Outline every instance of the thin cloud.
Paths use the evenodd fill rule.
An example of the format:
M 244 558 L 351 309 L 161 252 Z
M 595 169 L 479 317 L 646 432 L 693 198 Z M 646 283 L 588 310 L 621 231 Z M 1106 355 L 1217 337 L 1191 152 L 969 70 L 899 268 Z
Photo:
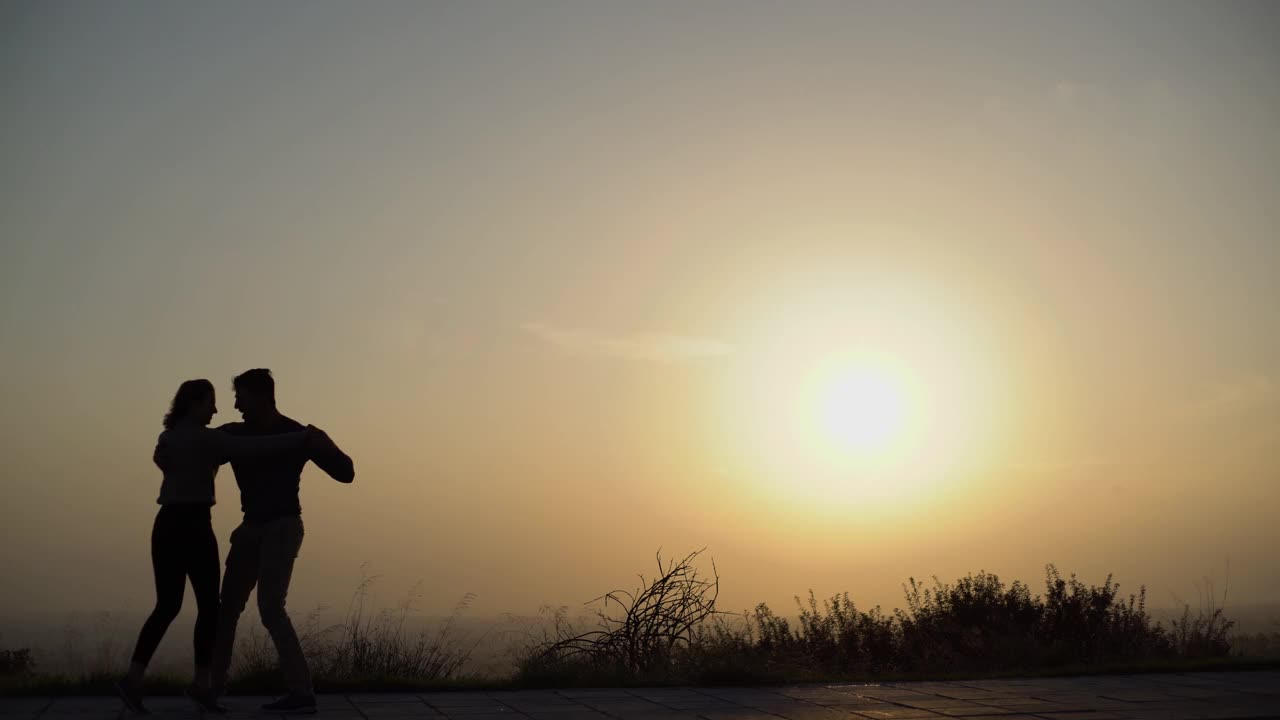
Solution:
M 1209 390 L 1204 398 L 1192 407 L 1192 413 L 1195 417 L 1214 419 L 1235 416 L 1275 406 L 1280 404 L 1280 382 L 1266 375 L 1254 375 L 1220 383 Z
M 528 322 L 521 327 L 525 332 L 540 340 L 572 354 L 602 356 L 665 363 L 700 361 L 726 356 L 733 353 L 734 347 L 716 338 L 649 333 L 611 334 L 592 330 L 564 328 L 538 322 Z

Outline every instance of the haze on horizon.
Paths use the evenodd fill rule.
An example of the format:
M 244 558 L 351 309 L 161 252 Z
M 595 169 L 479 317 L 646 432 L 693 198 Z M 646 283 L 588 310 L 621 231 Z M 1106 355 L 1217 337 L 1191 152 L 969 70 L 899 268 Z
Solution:
M 229 378 L 250 366 L 273 369 L 283 412 L 327 430 L 357 462 L 356 484 L 341 486 L 309 467 L 302 496 L 307 531 L 289 607 L 344 603 L 368 562 L 388 601 L 420 579 L 427 611 L 444 611 L 469 591 L 477 613 L 533 613 L 541 604 L 577 604 L 653 571 L 653 557 L 707 547 L 722 574 L 722 607 L 736 611 L 764 601 L 788 613 L 793 594 L 849 592 L 860 606 L 900 604 L 902 581 L 987 570 L 1040 587 L 1045 562 L 1095 583 L 1114 572 L 1126 593 L 1147 584 L 1153 605 L 1195 600 L 1197 580 L 1230 570 L 1230 603 L 1279 601 L 1280 499 L 1280 142 L 1280 6 L 1264 2 L 984 3 L 723 2 L 598 3 L 526 3 L 8 3 L 0 11 L 0 243 L 0 436 L 6 499 L 0 506 L 0 614 L 150 607 L 152 588 L 147 546 L 159 477 L 149 458 L 167 403 L 181 380 L 207 376 L 219 389 L 219 423 L 234 420 Z M 221 470 L 214 518 L 222 549 L 240 514 L 232 472 Z

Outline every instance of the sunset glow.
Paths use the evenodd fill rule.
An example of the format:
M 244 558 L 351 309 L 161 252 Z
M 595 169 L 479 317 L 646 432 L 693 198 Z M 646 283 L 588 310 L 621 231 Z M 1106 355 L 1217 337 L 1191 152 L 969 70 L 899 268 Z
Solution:
M 0 646 L 11 647 L 4 615 L 150 608 L 154 594 L 149 541 L 161 476 L 151 454 L 177 387 L 203 377 L 217 388 L 215 426 L 241 420 L 230 380 L 250 368 L 270 368 L 282 414 L 327 431 L 360 470 L 350 487 L 308 464 L 299 488 L 307 535 L 287 597 L 296 618 L 315 606 L 344 607 L 363 570 L 385 578 L 380 603 L 421 581 L 423 613 L 448 615 L 462 593 L 476 593 L 476 614 L 530 614 L 625 586 L 653 555 L 706 547 L 724 575 L 724 608 L 791 607 L 794 593 L 854 590 L 858 603 L 894 608 L 905 578 L 954 578 L 979 569 L 1034 583 L 1050 561 L 1093 582 L 1112 574 L 1169 605 L 1230 558 L 1232 602 L 1279 602 L 1280 492 L 1280 141 L 1280 2 L 901 2 L 730 0 L 464 2 L 72 3 L 10 3 L 0 12 L 6 105 L 0 167 L 0 420 L 7 495 L 0 507 Z M 211 522 L 223 552 L 244 511 L 235 473 L 219 471 Z

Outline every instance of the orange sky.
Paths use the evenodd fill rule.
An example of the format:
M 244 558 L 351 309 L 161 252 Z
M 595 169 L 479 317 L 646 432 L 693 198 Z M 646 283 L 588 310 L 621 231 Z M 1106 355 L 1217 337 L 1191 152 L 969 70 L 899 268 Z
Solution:
M 672 554 L 709 546 L 730 608 L 848 590 L 859 604 L 896 604 L 907 576 L 951 578 L 980 568 L 1037 583 L 1047 561 L 1096 583 L 1112 571 L 1128 591 L 1146 582 L 1157 605 L 1195 597 L 1195 582 L 1230 565 L 1234 600 L 1280 600 L 1274 512 L 1280 499 L 1280 338 L 1273 317 L 1280 304 L 1280 156 L 1279 15 L 1271 5 L 1242 3 L 889 4 L 725 2 L 619 5 L 585 2 L 386 6 L 373 13 L 346 3 L 19 5 L 0 10 L 6 111 L 0 146 L 0 418 L 8 499 L 0 508 L 1 610 L 143 608 L 152 601 L 146 546 L 159 476 L 148 460 L 167 402 L 182 379 L 210 377 L 221 393 L 219 422 L 231 421 L 230 377 L 251 366 L 274 369 L 284 412 L 325 428 L 357 460 L 357 483 L 347 488 L 308 469 L 302 498 L 308 530 L 290 602 L 340 604 L 368 561 L 394 592 L 422 578 L 427 608 L 444 610 L 470 590 L 480 612 L 532 612 L 542 603 L 580 603 L 647 571 L 659 546 Z M 238 519 L 234 478 L 223 469 L 214 523 L 223 541 Z M 895 416 L 897 431 L 852 450 L 849 429 Z M 853 382 L 855 399 L 831 410 L 828 398 Z

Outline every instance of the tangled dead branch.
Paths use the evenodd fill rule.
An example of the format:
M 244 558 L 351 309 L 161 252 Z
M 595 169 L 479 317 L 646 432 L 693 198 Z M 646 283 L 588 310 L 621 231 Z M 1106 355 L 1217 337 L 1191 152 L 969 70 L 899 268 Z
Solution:
M 670 560 L 664 565 L 660 549 L 657 555 L 658 575 L 651 581 L 640 575 L 640 586 L 634 591 L 616 590 L 589 601 L 586 605 L 599 604 L 595 612 L 600 629 L 574 635 L 572 629 L 557 625 L 555 638 L 545 642 L 535 649 L 535 656 L 545 662 L 586 661 L 601 667 L 612 667 L 635 673 L 643 673 L 670 666 L 678 646 L 688 647 L 698 625 L 719 612 L 714 608 L 719 592 L 719 577 L 712 559 L 712 578 L 701 577 L 693 564 L 706 548 L 688 554 L 680 561 Z

